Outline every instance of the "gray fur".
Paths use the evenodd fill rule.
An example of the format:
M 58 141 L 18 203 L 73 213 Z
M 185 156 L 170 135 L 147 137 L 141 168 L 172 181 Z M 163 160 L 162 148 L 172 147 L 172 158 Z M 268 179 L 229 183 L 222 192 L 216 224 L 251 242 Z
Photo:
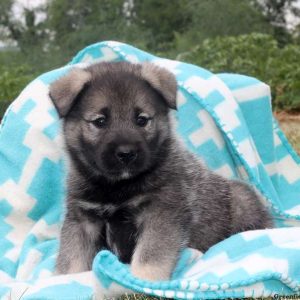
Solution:
M 59 80 L 55 81 L 51 86 L 50 92 L 50 96 L 53 100 L 53 102 L 56 107 L 58 111 L 60 116 L 62 117 L 66 116 L 70 109 L 75 99 L 83 88 L 85 84 L 89 82 L 91 78 L 91 74 L 90 73 L 78 68 L 75 68 L 69 73 L 65 76 Z
M 175 108 L 176 94 L 176 82 L 174 76 L 166 70 L 149 64 L 144 65 L 123 63 L 101 63 L 90 66 L 83 71 L 90 74 L 89 81 L 82 85 L 78 97 L 74 97 L 74 89 L 71 84 L 59 84 L 67 79 L 60 79 L 50 87 L 50 95 L 59 111 L 61 98 L 54 95 L 65 95 L 63 99 L 69 99 L 69 108 L 67 114 L 59 112 L 64 118 L 64 133 L 71 162 L 68 185 L 67 210 L 61 234 L 61 240 L 57 266 L 57 273 L 69 273 L 89 270 L 94 256 L 100 249 L 110 249 L 124 262 L 131 263 L 132 271 L 135 276 L 149 280 L 163 280 L 169 278 L 181 250 L 186 247 L 190 247 L 205 251 L 211 246 L 233 234 L 243 231 L 271 227 L 272 221 L 266 209 L 261 203 L 260 198 L 251 187 L 240 181 L 230 181 L 204 168 L 196 157 L 180 145 L 171 128 L 169 112 L 170 107 Z M 120 161 L 117 150 L 125 146 L 133 151 L 135 155 L 132 162 Z M 145 126 L 136 125 L 140 115 L 152 117 Z M 105 116 L 105 126 L 95 127 L 94 121 Z M 66 81 L 73 82 L 71 74 Z
M 172 73 L 151 63 L 143 63 L 141 70 L 141 77 L 148 81 L 149 84 L 155 89 L 159 90 L 163 96 L 167 103 L 170 108 L 176 109 L 176 101 L 177 83 L 175 78 Z

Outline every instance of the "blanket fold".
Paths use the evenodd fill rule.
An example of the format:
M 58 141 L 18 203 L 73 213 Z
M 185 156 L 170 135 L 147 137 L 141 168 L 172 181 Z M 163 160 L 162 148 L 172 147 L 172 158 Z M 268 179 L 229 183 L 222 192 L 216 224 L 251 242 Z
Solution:
M 41 75 L 28 85 L 7 110 L 0 127 L 0 299 L 84 299 L 112 297 L 125 293 L 141 292 L 161 297 L 184 299 L 212 299 L 230 297 L 264 297 L 277 294 L 282 295 L 300 294 L 300 159 L 290 145 L 272 116 L 270 88 L 255 78 L 234 74 L 213 74 L 209 71 L 193 65 L 157 57 L 128 45 L 109 41 L 94 44 L 80 51 L 67 66 Z M 181 254 L 171 280 L 167 282 L 146 282 L 133 277 L 128 266 L 121 264 L 113 254 L 107 251 L 99 252 L 94 260 L 92 272 L 56 276 L 53 272 L 58 248 L 59 233 L 64 214 L 65 179 L 68 168 L 64 160 L 63 141 L 59 118 L 48 95 L 49 84 L 76 66 L 81 68 L 98 61 L 124 61 L 135 62 L 150 61 L 173 72 L 178 82 L 178 111 L 174 113 L 177 121 L 176 130 L 188 148 L 197 154 L 207 167 L 228 178 L 239 178 L 249 182 L 262 194 L 264 203 L 272 212 L 277 228 L 244 232 L 233 236 L 215 245 L 203 254 L 193 249 L 185 249 Z

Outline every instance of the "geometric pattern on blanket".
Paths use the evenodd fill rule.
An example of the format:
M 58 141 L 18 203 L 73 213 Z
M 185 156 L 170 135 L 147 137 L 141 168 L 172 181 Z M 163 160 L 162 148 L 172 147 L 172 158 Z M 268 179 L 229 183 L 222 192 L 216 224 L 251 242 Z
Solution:
M 270 88 L 255 78 L 234 74 L 213 74 L 209 71 L 193 65 L 157 57 L 128 45 L 117 42 L 102 42 L 89 46 L 78 53 L 69 65 L 42 75 L 29 84 L 7 110 L 0 128 L 0 299 L 89 299 L 93 296 L 100 298 L 111 297 L 124 293 L 141 292 L 164 297 L 183 299 L 238 297 L 279 295 L 288 295 L 300 293 L 300 159 L 289 144 L 272 116 Z M 235 235 L 215 245 L 203 254 L 193 249 L 187 249 L 182 252 L 171 280 L 167 282 L 145 282 L 131 276 L 129 266 L 121 264 L 113 254 L 103 250 L 95 256 L 92 272 L 55 276 L 53 270 L 58 248 L 59 231 L 64 215 L 65 180 L 67 166 L 64 159 L 64 145 L 58 116 L 48 94 L 49 84 L 67 72 L 73 67 L 83 67 L 99 61 L 128 61 L 132 62 L 151 61 L 170 70 L 178 80 L 178 110 L 174 115 L 177 121 L 176 130 L 189 149 L 197 154 L 207 167 L 228 178 L 239 178 L 252 184 L 263 196 L 265 205 L 269 207 L 276 221 L 277 229 L 250 231 Z

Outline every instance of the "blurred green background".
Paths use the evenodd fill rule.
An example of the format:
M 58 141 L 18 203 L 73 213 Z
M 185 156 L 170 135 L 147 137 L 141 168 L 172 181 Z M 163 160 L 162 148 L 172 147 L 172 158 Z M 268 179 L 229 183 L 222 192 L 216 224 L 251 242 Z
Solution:
M 9 103 L 15 98 L 28 82 L 41 73 L 66 64 L 81 49 L 89 44 L 104 40 L 115 40 L 128 43 L 155 54 L 196 64 L 215 72 L 235 72 L 257 77 L 271 86 L 273 95 L 273 107 L 276 112 L 285 111 L 291 113 L 300 113 L 300 0 L 93 0 L 0 0 L 0 119 Z

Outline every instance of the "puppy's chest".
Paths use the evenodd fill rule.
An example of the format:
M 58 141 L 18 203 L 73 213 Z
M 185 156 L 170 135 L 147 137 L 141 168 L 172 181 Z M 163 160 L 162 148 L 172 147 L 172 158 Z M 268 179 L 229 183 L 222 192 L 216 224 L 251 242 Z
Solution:
M 106 220 L 111 219 L 116 220 L 125 218 L 125 216 L 129 217 L 133 217 L 139 213 L 145 207 L 148 202 L 144 195 L 130 195 L 122 191 L 117 191 L 113 193 L 96 193 L 90 198 L 81 200 L 77 203 L 79 207 L 92 217 L 100 218 Z
M 121 202 L 119 198 L 106 197 L 103 201 L 101 197 L 97 198 L 97 201 L 84 201 L 79 203 L 81 208 L 91 221 L 101 220 L 103 223 L 103 228 L 101 232 L 101 241 L 100 239 L 101 248 L 105 248 L 115 253 L 123 263 L 129 263 L 134 250 L 135 244 L 138 237 L 138 229 L 143 212 L 146 207 L 148 202 L 144 196 L 136 196 L 131 198 L 127 198 L 124 197 Z
M 104 224 L 102 232 L 102 240 L 104 247 L 110 250 L 118 256 L 121 261 L 125 263 L 130 263 L 131 259 L 135 246 L 136 240 L 138 236 L 138 229 L 137 225 L 135 221 L 135 215 L 125 209 L 123 210 L 121 209 L 116 211 L 113 215 L 108 218 L 104 219 Z

